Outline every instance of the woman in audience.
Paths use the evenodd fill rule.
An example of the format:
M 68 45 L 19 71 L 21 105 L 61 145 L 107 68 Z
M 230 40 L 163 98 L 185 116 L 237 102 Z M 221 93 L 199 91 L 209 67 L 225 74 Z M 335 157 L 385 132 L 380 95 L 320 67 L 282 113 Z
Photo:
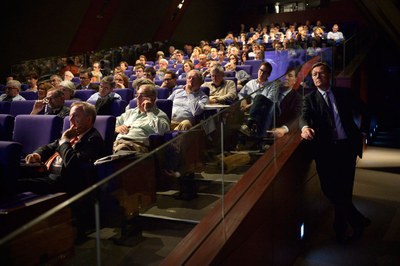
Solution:
M 128 68 L 128 63 L 125 61 L 121 61 L 119 64 L 120 69 L 123 71 L 127 70 Z
M 190 59 L 194 64 L 195 62 L 196 59 L 198 62 L 199 56 L 202 52 L 202 50 L 199 46 L 195 46 L 197 47 L 194 47 L 193 51 L 190 57 Z
M 74 76 L 72 72 L 67 70 L 68 71 L 65 71 L 63 76 L 64 80 L 72 81 L 72 80 Z
M 121 73 L 118 73 L 114 75 L 114 79 L 116 86 L 115 84 L 115 88 L 129 88 L 129 79 L 125 74 Z
M 36 73 L 31 73 L 28 77 L 27 79 L 29 87 L 26 91 L 38 92 L 37 91 L 37 84 L 39 77 Z
M 65 100 L 78 100 L 80 101 L 82 99 L 76 98 L 74 98 L 75 92 L 75 85 L 74 83 L 70 81 L 65 80 L 60 83 L 60 85 L 56 88 L 61 88 L 64 93 L 64 96 Z
M 179 75 L 178 79 L 182 79 L 186 78 L 187 73 L 191 70 L 194 69 L 194 65 L 192 61 L 190 60 L 185 60 L 183 66 L 182 65 L 183 71 L 184 72 L 180 75 Z
M 45 81 L 41 81 L 37 86 L 38 86 L 38 100 L 41 100 L 45 98 L 47 94 L 47 91 L 53 88 L 54 88 L 51 84 Z

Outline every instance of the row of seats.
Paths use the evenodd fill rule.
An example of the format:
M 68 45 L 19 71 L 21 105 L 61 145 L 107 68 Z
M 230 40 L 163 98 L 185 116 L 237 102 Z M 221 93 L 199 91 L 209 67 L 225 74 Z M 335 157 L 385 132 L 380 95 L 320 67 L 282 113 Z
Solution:
M 25 155 L 31 152 L 38 147 L 42 145 L 47 144 L 60 137 L 62 132 L 68 128 L 69 128 L 69 117 L 62 118 L 51 115 L 19 115 L 15 116 L 8 114 L 0 114 L 0 141 L 15 141 L 21 143 L 23 146 L 22 154 Z M 94 126 L 102 133 L 103 138 L 106 142 L 107 146 L 107 152 L 111 154 L 112 143 L 114 140 L 114 134 L 116 115 L 104 116 L 98 115 Z M 156 99 L 156 104 L 161 110 L 165 112 L 170 120 L 172 113 L 172 101 L 165 99 Z M 130 108 L 136 108 L 136 101 L 132 100 L 129 104 Z M 113 126 L 109 127 L 110 122 Z M 109 121 L 114 121 L 114 124 L 113 124 Z

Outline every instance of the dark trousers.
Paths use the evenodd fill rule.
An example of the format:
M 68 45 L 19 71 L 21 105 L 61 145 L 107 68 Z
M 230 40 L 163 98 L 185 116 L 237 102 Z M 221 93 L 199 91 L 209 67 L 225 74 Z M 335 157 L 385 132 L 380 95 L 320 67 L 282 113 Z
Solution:
M 335 231 L 340 234 L 345 232 L 349 223 L 354 228 L 363 225 L 365 218 L 357 209 L 354 205 L 352 200 L 356 161 L 356 154 L 349 143 L 345 141 L 338 143 L 332 143 L 327 145 L 319 152 L 317 152 L 315 160 L 318 174 L 320 179 L 321 188 L 326 197 L 331 201 L 334 206 L 335 214 L 334 222 L 333 226 Z
M 261 136 L 265 135 L 265 131 L 271 127 L 273 120 L 273 114 L 272 109 L 274 104 L 271 100 L 266 97 L 262 95 L 257 95 L 253 100 L 252 106 L 249 111 L 249 116 L 247 125 L 250 129 L 255 124 L 257 128 L 257 136 Z

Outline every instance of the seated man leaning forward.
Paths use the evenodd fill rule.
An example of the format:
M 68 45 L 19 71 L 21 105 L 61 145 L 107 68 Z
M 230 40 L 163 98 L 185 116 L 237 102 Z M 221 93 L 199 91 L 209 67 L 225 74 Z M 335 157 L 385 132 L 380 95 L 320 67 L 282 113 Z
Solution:
M 39 100 L 35 101 L 33 108 L 31 112 L 31 115 L 43 114 L 48 115 L 56 115 L 62 118 L 67 117 L 70 113 L 70 108 L 66 106 L 65 105 L 65 96 L 62 88 L 53 88 L 48 90 L 46 96 L 43 100 Z
M 233 80 L 224 80 L 224 68 L 218 63 L 212 67 L 210 71 L 212 81 L 203 83 L 203 86 L 209 87 L 210 91 L 209 104 L 230 104 L 237 98 L 236 91 L 236 86 Z
M 202 81 L 202 76 L 199 70 L 190 70 L 187 76 L 187 81 L 186 85 L 182 88 L 174 90 L 172 94 L 167 98 L 173 101 L 171 128 L 174 130 L 188 130 L 194 125 L 196 116 L 201 114 L 204 110 L 205 106 L 208 102 L 208 97 L 200 88 Z
M 94 180 L 96 173 L 93 162 L 104 156 L 104 142 L 99 132 L 93 127 L 96 117 L 95 107 L 87 102 L 73 102 L 70 113 L 70 128 L 65 131 L 61 138 L 47 145 L 41 146 L 32 153 L 26 156 L 25 160 L 27 164 L 40 163 L 44 163 L 48 170 L 42 176 L 22 178 L 18 180 L 18 191 L 22 192 L 29 191 L 39 194 L 45 194 L 59 192 L 66 192 L 70 194 L 75 194 L 87 187 Z
M 114 153 L 120 150 L 127 150 L 143 152 L 148 152 L 149 141 L 148 138 L 150 134 L 163 134 L 170 129 L 168 116 L 155 105 L 155 101 L 157 96 L 157 91 L 153 82 L 146 79 L 140 83 L 137 93 L 137 107 L 133 109 L 128 109 L 127 111 L 117 118 L 115 132 L 118 133 L 113 149 Z

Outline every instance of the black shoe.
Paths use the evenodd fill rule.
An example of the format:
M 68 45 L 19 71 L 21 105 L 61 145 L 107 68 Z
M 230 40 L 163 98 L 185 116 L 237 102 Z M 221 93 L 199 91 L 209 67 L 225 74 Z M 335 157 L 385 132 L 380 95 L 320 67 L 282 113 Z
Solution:
M 242 134 L 246 136 L 251 137 L 256 135 L 256 132 L 248 127 L 246 124 L 243 124 L 239 129 L 239 130 Z
M 371 220 L 367 218 L 365 218 L 362 224 L 356 227 L 354 227 L 353 232 L 353 234 L 351 238 L 353 240 L 361 238 L 362 235 L 366 227 L 367 227 L 371 224 Z

